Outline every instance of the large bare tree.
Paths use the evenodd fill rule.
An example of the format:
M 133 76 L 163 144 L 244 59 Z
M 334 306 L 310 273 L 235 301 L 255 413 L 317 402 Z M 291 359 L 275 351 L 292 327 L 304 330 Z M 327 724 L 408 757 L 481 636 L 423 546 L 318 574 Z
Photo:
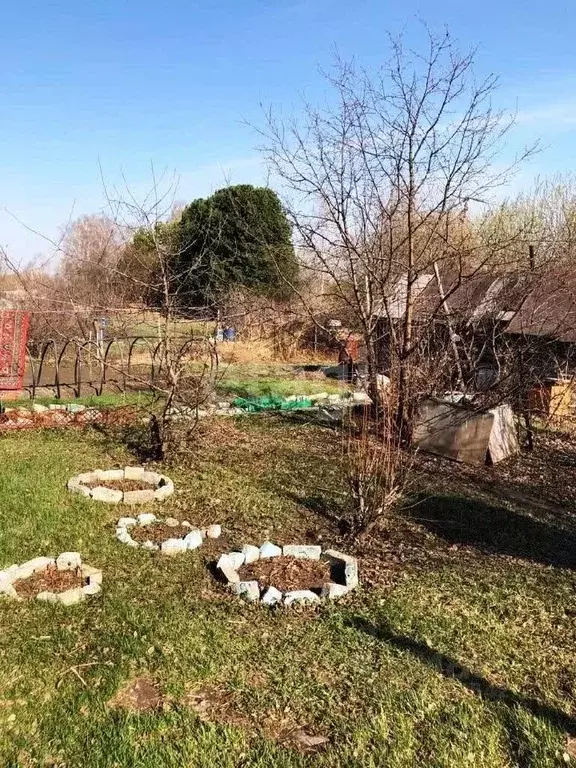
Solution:
M 390 39 L 390 60 L 375 72 L 339 59 L 326 79 L 331 91 L 326 104 L 320 108 L 305 103 L 302 117 L 285 121 L 270 111 L 263 131 L 263 150 L 274 175 L 281 181 L 300 252 L 309 268 L 322 274 L 329 289 L 353 315 L 365 342 L 371 394 L 377 396 L 377 348 L 381 316 L 389 318 L 395 420 L 402 433 L 410 414 L 413 393 L 412 360 L 419 343 L 414 307 L 422 275 L 434 274 L 440 298 L 434 312 L 447 318 L 448 298 L 442 284 L 442 273 L 451 270 L 460 281 L 482 268 L 481 244 L 465 224 L 471 213 L 489 200 L 494 190 L 505 183 L 526 152 L 503 166 L 499 154 L 513 120 L 491 106 L 497 79 L 492 74 L 478 81 L 473 72 L 474 52 L 460 54 L 448 32 L 438 37 L 429 30 L 423 51 L 408 50 L 401 39 Z M 451 343 L 452 364 L 458 364 L 457 353 Z

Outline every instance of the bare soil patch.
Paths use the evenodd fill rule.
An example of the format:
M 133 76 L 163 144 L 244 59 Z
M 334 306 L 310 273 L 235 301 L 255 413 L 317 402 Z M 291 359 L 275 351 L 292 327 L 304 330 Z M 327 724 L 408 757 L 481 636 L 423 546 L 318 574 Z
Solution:
M 155 681 L 146 677 L 140 677 L 129 681 L 120 689 L 108 703 L 113 708 L 123 709 L 133 712 L 143 712 L 156 710 L 162 707 L 164 701 L 162 696 Z
M 17 593 L 20 597 L 29 598 L 36 597 L 37 594 L 45 591 L 58 593 L 84 586 L 87 581 L 81 577 L 79 569 L 62 571 L 57 570 L 56 566 L 49 566 L 45 571 L 37 573 L 26 579 L 17 580 L 14 584 Z
M 109 480 L 96 481 L 85 485 L 90 488 L 101 487 L 108 488 L 114 490 L 120 490 L 123 492 L 154 489 L 152 485 L 136 480 L 127 480 L 126 479 L 117 481 Z
M 144 526 L 136 525 L 130 528 L 129 533 L 133 540 L 141 543 L 148 541 L 158 544 L 173 538 L 183 538 L 193 529 L 183 526 L 171 526 L 161 523 L 156 523 Z
M 320 591 L 325 583 L 331 580 L 329 563 L 285 556 L 281 556 L 257 561 L 239 568 L 239 575 L 242 581 L 256 580 L 261 587 L 273 586 L 282 591 L 288 591 L 304 589 L 309 589 L 315 591 Z

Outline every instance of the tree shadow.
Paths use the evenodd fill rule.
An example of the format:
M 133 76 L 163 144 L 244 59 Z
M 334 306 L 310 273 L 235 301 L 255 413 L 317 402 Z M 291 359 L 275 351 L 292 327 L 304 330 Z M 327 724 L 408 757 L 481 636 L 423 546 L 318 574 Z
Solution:
M 576 719 L 557 709 L 530 697 L 524 696 L 492 683 L 461 664 L 453 658 L 434 649 L 419 641 L 405 635 L 397 634 L 385 626 L 378 626 L 360 617 L 353 617 L 347 620 L 348 625 L 382 641 L 395 648 L 408 652 L 447 678 L 456 680 L 468 689 L 488 701 L 502 703 L 511 708 L 521 707 L 552 725 L 563 730 L 571 736 L 576 736 Z
M 557 567 L 572 569 L 576 567 L 576 536 L 574 532 L 550 522 L 538 520 L 527 513 L 494 506 L 470 497 L 441 495 L 427 496 L 422 495 L 405 514 L 435 534 L 451 544 L 469 545 L 486 552 L 513 556 Z
M 329 523 L 337 528 L 341 533 L 345 532 L 346 528 L 343 518 L 343 513 L 342 504 L 327 496 L 316 494 L 304 494 L 287 491 L 285 496 L 299 505 L 304 507 L 314 514 L 325 519 Z

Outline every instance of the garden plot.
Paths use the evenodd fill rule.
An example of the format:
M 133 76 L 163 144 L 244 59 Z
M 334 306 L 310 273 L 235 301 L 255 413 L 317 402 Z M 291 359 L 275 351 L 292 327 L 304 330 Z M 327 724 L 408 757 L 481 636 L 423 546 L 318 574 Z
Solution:
M 121 542 L 132 547 L 138 547 L 151 551 L 160 551 L 165 554 L 175 554 L 199 548 L 206 537 L 211 538 L 218 538 L 221 534 L 221 525 L 211 525 L 204 529 L 194 528 L 189 521 L 180 521 L 174 518 L 159 519 L 153 514 L 142 513 L 137 518 L 125 517 L 119 519 L 116 528 L 116 538 Z
M 64 552 L 56 558 L 38 557 L 19 565 L 13 565 L 0 572 L 0 594 L 18 600 L 34 598 L 50 602 L 72 605 L 101 592 L 102 571 L 82 562 L 80 554 L 76 552 Z
M 335 550 L 322 550 L 320 546 L 310 545 L 287 545 L 281 548 L 270 542 L 266 542 L 259 547 L 246 544 L 241 551 L 223 554 L 216 565 L 233 592 L 251 602 L 260 601 L 266 605 L 319 602 L 323 599 L 333 599 L 343 596 L 358 585 L 358 564 L 355 558 Z
M 98 470 L 77 475 L 71 478 L 67 483 L 68 490 L 105 503 L 133 505 L 163 501 L 174 493 L 174 485 L 171 479 L 162 474 L 147 470 L 142 467 L 125 467 L 124 469 Z

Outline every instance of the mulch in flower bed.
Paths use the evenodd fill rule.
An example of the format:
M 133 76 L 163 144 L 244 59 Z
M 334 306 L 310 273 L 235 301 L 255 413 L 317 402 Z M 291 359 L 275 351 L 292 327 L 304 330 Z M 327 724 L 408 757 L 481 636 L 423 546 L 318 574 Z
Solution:
M 273 586 L 282 592 L 305 589 L 319 592 L 325 583 L 331 581 L 330 568 L 329 564 L 322 561 L 310 560 L 286 556 L 281 556 L 260 560 L 241 567 L 238 572 L 241 580 L 246 581 L 257 580 L 261 588 Z
M 87 580 L 82 578 L 80 569 L 59 571 L 55 566 L 49 566 L 46 570 L 34 574 L 28 578 L 15 581 L 13 585 L 19 597 L 30 598 L 36 597 L 37 594 L 45 591 L 57 593 L 84 586 Z
M 124 479 L 116 481 L 110 480 L 95 481 L 91 483 L 87 483 L 86 485 L 91 488 L 99 487 L 103 487 L 115 490 L 120 490 L 123 492 L 127 492 L 141 490 L 154 490 L 153 486 L 137 480 Z
M 156 523 L 144 526 L 134 525 L 129 529 L 129 533 L 133 540 L 143 544 L 146 541 L 151 541 L 154 543 L 159 544 L 169 539 L 176 538 L 176 539 L 183 538 L 194 529 L 183 526 L 171 526 L 161 523 Z

